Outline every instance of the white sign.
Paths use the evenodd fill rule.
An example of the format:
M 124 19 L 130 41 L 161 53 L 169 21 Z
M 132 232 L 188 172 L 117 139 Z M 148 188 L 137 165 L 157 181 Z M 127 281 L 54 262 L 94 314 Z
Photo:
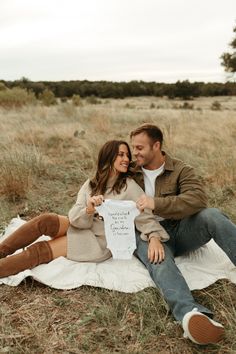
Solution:
M 111 251 L 114 259 L 131 259 L 133 253 L 136 248 L 135 228 L 134 221 L 135 217 L 139 215 L 139 211 L 136 207 L 136 203 L 132 201 L 128 201 L 114 200 L 109 199 L 104 201 L 102 205 L 96 208 L 99 214 L 104 218 L 104 222 L 105 234 L 107 242 L 107 246 Z

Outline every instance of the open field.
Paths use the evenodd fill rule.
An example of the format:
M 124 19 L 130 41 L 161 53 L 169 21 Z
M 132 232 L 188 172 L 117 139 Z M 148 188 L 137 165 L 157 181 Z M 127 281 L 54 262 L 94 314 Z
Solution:
M 65 215 L 74 202 L 79 188 L 84 181 L 93 174 L 98 149 L 107 139 L 120 138 L 129 141 L 129 131 L 143 122 L 152 122 L 159 125 L 164 131 L 165 139 L 164 149 L 170 153 L 194 166 L 203 179 L 209 196 L 209 206 L 220 207 L 236 224 L 236 97 L 199 98 L 193 101 L 170 100 L 150 97 L 118 99 L 100 100 L 100 104 L 90 104 L 84 99 L 79 107 L 67 102 L 48 107 L 38 105 L 8 110 L 0 109 L 0 232 L 4 230 L 10 219 L 18 214 L 26 219 L 45 211 L 51 211 Z M 226 339 L 219 345 L 200 347 L 182 338 L 182 328 L 173 321 L 156 289 L 147 289 L 136 294 L 126 294 L 88 287 L 84 287 L 69 291 L 60 291 L 51 289 L 29 279 L 16 288 L 0 286 L 1 311 L 0 332 L 0 353 L 142 353 L 236 353 L 236 286 L 226 281 L 220 281 L 208 288 L 201 291 L 194 291 L 194 295 L 198 301 L 211 308 L 215 314 L 215 318 L 226 326 Z M 212 104 L 216 101 L 221 105 Z

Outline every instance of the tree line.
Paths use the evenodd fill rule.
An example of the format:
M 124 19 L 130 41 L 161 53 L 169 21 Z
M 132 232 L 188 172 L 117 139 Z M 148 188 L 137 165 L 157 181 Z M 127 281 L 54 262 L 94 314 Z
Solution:
M 83 98 L 84 97 L 95 96 L 101 98 L 119 98 L 143 96 L 152 96 L 161 97 L 166 96 L 170 98 L 176 98 L 189 99 L 201 96 L 229 96 L 236 95 L 236 83 L 234 82 L 219 83 L 215 82 L 208 83 L 200 82 L 191 82 L 187 80 L 182 81 L 178 81 L 175 83 L 163 83 L 139 81 L 122 82 L 100 81 L 77 80 L 71 81 L 39 81 L 35 82 L 23 77 L 19 80 L 11 81 L 0 81 L 8 88 L 20 87 L 32 92 L 36 95 L 37 99 L 46 89 L 52 91 L 55 96 L 62 99 L 65 98 L 70 98 L 74 95 L 78 95 Z
M 201 96 L 229 96 L 236 95 L 236 82 L 228 81 L 224 83 L 211 82 L 207 83 L 201 82 L 195 82 L 191 83 L 189 80 L 179 81 L 175 83 L 167 83 L 147 82 L 134 80 L 129 82 L 95 81 L 82 80 L 64 81 L 44 81 L 34 82 L 23 76 L 20 80 L 10 81 L 0 80 L 0 91 L 17 87 L 26 90 L 30 93 L 35 94 L 36 98 L 44 96 L 54 99 L 55 97 L 60 98 L 83 97 L 95 96 L 101 98 L 119 98 L 145 96 L 152 96 L 161 97 L 166 96 L 170 98 L 181 98 L 185 100 Z M 224 66 L 226 72 L 230 73 L 232 78 L 236 75 L 236 39 L 235 35 L 233 39 L 229 44 L 232 49 L 232 52 L 226 52 L 221 55 L 222 60 L 221 65 Z M 234 35 L 236 34 L 236 25 L 233 29 Z
M 224 52 L 221 57 L 222 61 L 222 63 L 221 63 L 224 67 L 226 72 L 231 73 L 233 76 L 236 72 L 236 25 L 233 29 L 234 35 L 234 37 L 229 44 L 230 48 L 231 46 L 231 51 L 229 52 Z

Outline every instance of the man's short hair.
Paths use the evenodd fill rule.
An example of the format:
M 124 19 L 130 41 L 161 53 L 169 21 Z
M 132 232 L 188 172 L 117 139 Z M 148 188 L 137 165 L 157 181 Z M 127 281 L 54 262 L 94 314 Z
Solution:
M 160 142 L 160 146 L 162 146 L 163 140 L 163 134 L 159 127 L 155 125 L 146 123 L 144 124 L 143 124 L 139 127 L 132 131 L 131 130 L 130 137 L 131 138 L 139 134 L 144 133 L 149 137 L 153 144 L 157 141 Z

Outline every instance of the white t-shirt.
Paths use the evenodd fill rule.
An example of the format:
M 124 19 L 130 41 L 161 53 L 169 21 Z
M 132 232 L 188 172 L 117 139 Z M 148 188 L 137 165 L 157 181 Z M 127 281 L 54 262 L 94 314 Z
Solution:
M 134 224 L 134 220 L 136 216 L 140 213 L 136 206 L 136 203 L 132 201 L 116 200 L 112 200 L 108 199 L 103 202 L 101 206 L 96 207 L 96 209 L 100 215 L 104 217 L 104 222 L 105 234 L 107 242 L 107 248 L 110 249 L 114 259 L 131 259 L 133 253 L 136 248 L 135 228 Z
M 164 162 L 158 169 L 152 170 L 144 169 L 146 168 L 142 167 L 143 175 L 144 173 L 144 178 L 145 192 L 147 196 L 154 197 L 155 195 L 155 183 L 156 179 L 159 175 L 163 173 L 165 164 Z M 163 218 L 157 215 L 156 217 L 158 221 L 164 220 L 163 219 Z

